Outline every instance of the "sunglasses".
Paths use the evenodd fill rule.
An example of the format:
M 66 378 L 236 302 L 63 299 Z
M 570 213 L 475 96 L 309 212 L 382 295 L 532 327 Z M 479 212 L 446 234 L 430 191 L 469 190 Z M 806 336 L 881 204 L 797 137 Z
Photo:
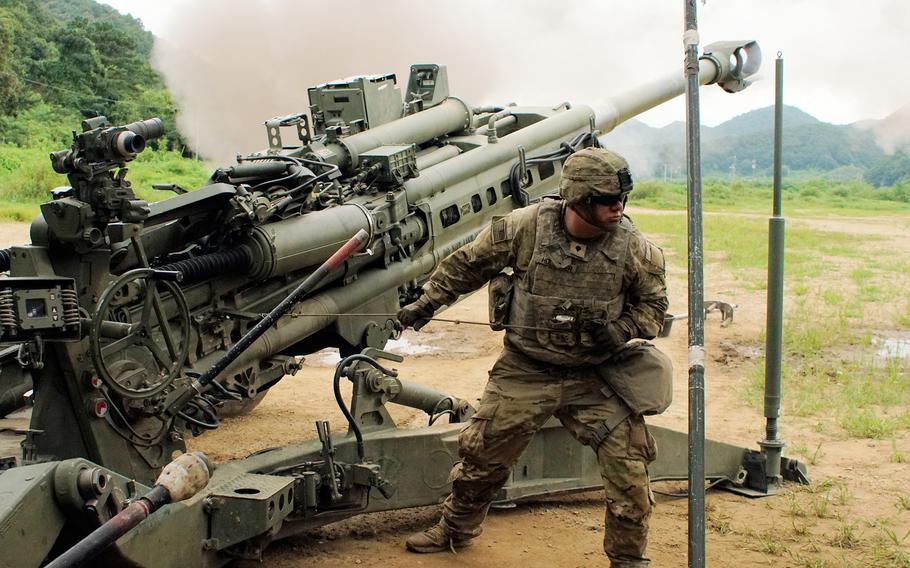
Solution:
M 625 203 L 629 192 L 623 192 L 616 196 L 592 196 L 588 198 L 588 202 L 592 204 L 602 205 L 610 207 L 614 206 L 618 203 L 622 202 Z

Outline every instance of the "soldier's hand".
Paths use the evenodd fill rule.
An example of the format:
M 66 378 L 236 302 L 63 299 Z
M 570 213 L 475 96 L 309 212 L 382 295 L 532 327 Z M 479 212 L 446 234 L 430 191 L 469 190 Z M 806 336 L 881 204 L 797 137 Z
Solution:
M 435 309 L 430 302 L 424 295 L 418 300 L 401 308 L 397 315 L 397 317 L 402 329 L 406 329 L 410 327 L 417 331 L 427 324 L 434 314 Z
M 592 335 L 595 341 L 609 351 L 614 351 L 625 345 L 631 339 L 631 335 L 626 326 L 622 323 L 618 321 L 609 321 L 594 326 L 591 330 Z

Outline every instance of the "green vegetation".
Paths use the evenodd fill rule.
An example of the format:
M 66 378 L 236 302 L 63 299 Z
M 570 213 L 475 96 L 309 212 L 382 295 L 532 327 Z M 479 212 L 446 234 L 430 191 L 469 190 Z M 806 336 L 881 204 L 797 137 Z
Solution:
M 910 157 L 905 152 L 898 150 L 893 154 L 882 158 L 872 164 L 866 172 L 864 179 L 868 182 L 876 187 L 894 185 L 901 181 L 910 179 Z
M 763 289 L 767 284 L 763 276 L 767 263 L 767 229 L 769 213 L 762 214 L 758 212 L 770 202 L 770 191 L 767 199 L 762 199 L 763 188 L 755 189 L 754 194 L 741 187 L 735 196 L 727 196 L 730 206 L 706 201 L 703 229 L 707 259 L 721 262 L 724 267 L 734 270 L 748 288 Z M 825 273 L 829 268 L 829 258 L 833 256 L 859 259 L 864 257 L 868 249 L 855 246 L 855 238 L 848 234 L 805 227 L 794 227 L 792 222 L 786 232 L 786 272 L 788 280 L 793 283 L 795 295 L 802 296 L 801 288 L 809 279 Z M 631 206 L 631 214 L 637 226 L 646 234 L 659 238 L 676 257 L 684 259 L 687 251 L 687 222 L 683 215 L 636 214 L 634 208 L 639 206 L 666 207 L 666 196 L 677 196 L 676 187 L 665 184 L 653 184 L 657 189 L 634 201 Z M 872 216 L 878 210 L 886 208 L 910 211 L 910 205 L 870 199 L 857 199 L 859 205 L 848 212 L 852 216 Z M 799 209 L 802 215 L 829 215 L 829 209 L 815 207 L 814 202 L 803 199 L 797 194 L 785 208 Z M 864 246 L 880 241 L 874 237 L 864 237 Z
M 790 309 L 785 317 L 784 346 L 787 357 L 783 370 L 785 414 L 820 418 L 834 423 L 849 436 L 880 439 L 890 438 L 899 430 L 910 428 L 910 370 L 905 360 L 879 353 L 870 329 L 900 329 L 907 309 L 910 286 L 906 278 L 907 263 L 879 263 L 870 259 L 889 258 L 888 242 L 864 237 L 862 247 L 847 248 L 832 235 L 822 235 L 805 249 L 816 251 L 805 258 L 788 254 L 787 274 L 794 276 L 790 288 Z M 763 364 L 758 364 L 753 372 L 751 400 L 759 406 L 763 388 Z M 815 271 L 818 258 L 825 258 L 823 274 Z
M 782 207 L 785 215 L 797 215 L 801 213 L 861 216 L 879 215 L 882 211 L 910 211 L 910 177 L 891 187 L 879 189 L 859 180 L 835 181 L 821 179 L 817 176 L 788 178 L 782 184 Z M 720 179 L 706 179 L 703 183 L 703 205 L 706 212 L 750 212 L 771 214 L 773 188 L 770 180 L 749 180 L 743 179 L 732 182 Z M 633 206 L 670 210 L 686 208 L 687 195 L 685 182 L 644 181 L 636 183 L 636 189 L 629 195 Z
M 854 234 L 823 229 L 830 218 L 855 219 L 871 225 L 879 216 L 888 215 L 898 236 L 910 210 L 910 203 L 857 181 L 837 185 L 808 181 L 791 183 L 784 194 L 784 211 L 787 218 L 785 262 L 786 286 L 783 377 L 783 414 L 816 419 L 819 429 L 839 431 L 848 436 L 886 440 L 910 427 L 910 366 L 905 359 L 887 356 L 879 350 L 877 335 L 906 328 L 910 317 L 910 263 L 895 256 L 890 235 Z M 767 185 L 742 183 L 728 187 L 711 180 L 705 183 L 704 254 L 708 266 L 715 264 L 733 273 L 745 291 L 766 289 L 767 233 L 771 194 Z M 685 268 L 687 248 L 686 217 L 680 212 L 636 212 L 637 207 L 680 209 L 685 199 L 684 188 L 664 183 L 645 183 L 629 210 L 640 230 L 659 241 L 679 268 Z M 752 406 L 763 407 L 764 361 L 758 360 L 750 373 L 751 387 L 743 396 Z M 802 448 L 802 455 L 815 460 L 819 451 Z M 906 181 L 890 189 L 910 188 Z M 764 342 L 763 334 L 754 339 L 757 346 Z
M 137 20 L 91 0 L 54 0 L 47 2 L 32 0 L 9 0 L 0 4 L 0 143 L 24 147 L 68 145 L 69 133 L 78 123 L 80 112 L 86 115 L 104 114 L 114 123 L 124 123 L 154 116 L 161 117 L 171 138 L 164 144 L 171 149 L 182 148 L 182 143 L 177 136 L 175 106 L 161 78 L 149 63 L 153 36 Z
M 53 188 L 68 184 L 66 176 L 53 172 L 47 152 L 37 149 L 0 145 L 0 186 L 2 193 L 0 200 L 0 219 L 16 221 L 31 221 L 38 213 L 40 203 L 47 201 Z M 143 152 L 129 166 L 128 179 L 132 181 L 138 197 L 151 201 L 157 201 L 172 196 L 170 192 L 151 190 L 152 183 L 174 183 L 187 188 L 199 187 L 207 178 L 209 173 L 201 162 L 181 157 L 179 153 L 165 150 Z
M 904 567 L 910 566 L 910 555 L 906 549 L 910 539 L 910 531 L 896 528 L 904 525 L 901 516 L 902 508 L 898 505 L 896 514 L 859 520 L 851 506 L 854 501 L 847 483 L 837 478 L 820 479 L 808 486 L 790 486 L 775 503 L 769 501 L 766 507 L 780 512 L 789 518 L 792 531 L 781 530 L 773 524 L 763 529 L 748 528 L 742 531 L 732 531 L 742 535 L 753 548 L 769 556 L 788 556 L 788 565 L 811 567 L 841 566 Z M 772 563 L 777 559 L 768 558 Z M 887 515 L 887 510 L 880 513 Z
M 152 37 L 137 20 L 91 0 L 8 0 L 0 4 L 0 219 L 26 221 L 35 217 L 40 203 L 47 200 L 51 189 L 67 184 L 65 177 L 52 172 L 48 156 L 50 152 L 67 148 L 72 143 L 72 130 L 78 130 L 83 116 L 105 115 L 116 125 L 156 116 L 164 121 L 167 137 L 151 142 L 148 149 L 130 166 L 130 177 L 142 198 L 155 201 L 168 195 L 150 189 L 151 183 L 164 182 L 196 187 L 208 177 L 201 164 L 183 158 L 184 144 L 177 131 L 175 106 L 160 76 L 149 65 Z
M 884 156 L 884 152 L 877 144 L 872 133 L 844 125 L 835 125 L 816 121 L 815 123 L 786 127 L 782 143 L 783 164 L 790 171 L 828 171 L 847 166 L 867 167 Z M 735 119 L 730 121 L 733 132 L 728 136 L 716 139 L 703 153 L 703 172 L 726 173 L 735 163 L 736 171 L 745 174 L 751 173 L 754 160 L 757 173 L 765 175 L 771 171 L 773 136 L 772 123 L 769 119 L 764 130 L 742 133 L 734 130 L 737 125 Z M 770 107 L 764 110 L 768 116 L 774 111 Z
M 900 130 L 899 119 L 894 116 L 878 121 L 869 121 L 864 125 L 838 125 L 822 122 L 796 107 L 784 105 L 783 112 L 782 165 L 784 174 L 789 180 L 797 176 L 840 182 L 864 180 L 875 187 L 894 185 L 902 179 L 910 179 L 910 161 L 904 153 L 887 154 L 876 139 L 874 125 Z M 701 170 L 706 177 L 721 177 L 731 180 L 768 178 L 772 175 L 774 108 L 770 106 L 745 113 L 714 127 L 702 126 Z M 684 180 L 687 162 L 684 144 L 684 122 L 675 122 L 661 128 L 653 128 L 632 119 L 601 138 L 607 146 L 631 158 L 634 174 L 640 179 L 650 178 Z

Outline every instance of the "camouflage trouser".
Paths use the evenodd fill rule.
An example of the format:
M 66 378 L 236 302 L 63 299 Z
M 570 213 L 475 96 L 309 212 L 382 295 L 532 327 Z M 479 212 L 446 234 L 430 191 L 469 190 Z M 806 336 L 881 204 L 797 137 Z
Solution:
M 581 443 L 592 446 L 600 463 L 606 498 L 604 549 L 614 566 L 643 565 L 652 500 L 646 466 L 656 457 L 656 447 L 642 417 L 630 415 L 629 408 L 607 389 L 591 367 L 575 369 L 545 365 L 507 348 L 493 367 L 477 413 L 459 437 L 459 452 L 462 459 L 452 470 L 453 489 L 443 506 L 443 522 L 453 534 L 469 537 L 478 535 L 491 502 L 508 479 L 512 468 L 538 429 L 554 414 Z

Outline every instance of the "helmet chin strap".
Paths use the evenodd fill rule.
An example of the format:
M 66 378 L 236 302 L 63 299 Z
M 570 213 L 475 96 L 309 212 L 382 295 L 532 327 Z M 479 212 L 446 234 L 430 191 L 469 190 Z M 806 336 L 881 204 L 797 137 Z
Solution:
M 591 205 L 584 205 L 580 203 L 576 203 L 568 206 L 582 222 L 593 230 L 601 234 L 605 234 L 609 231 L 595 223 L 591 214 Z

